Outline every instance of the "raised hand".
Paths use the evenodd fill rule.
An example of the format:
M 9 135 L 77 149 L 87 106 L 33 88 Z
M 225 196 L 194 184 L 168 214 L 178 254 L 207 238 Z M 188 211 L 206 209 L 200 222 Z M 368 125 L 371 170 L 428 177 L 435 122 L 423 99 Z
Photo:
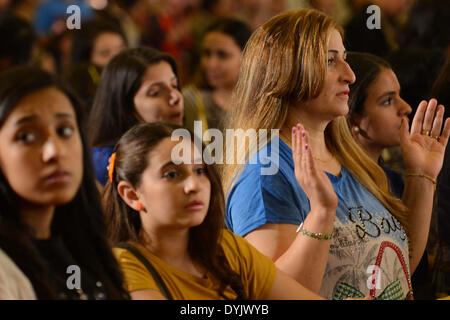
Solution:
M 338 199 L 332 185 L 330 180 L 324 172 L 316 167 L 315 163 L 309 143 L 309 136 L 307 131 L 299 124 L 292 129 L 292 137 L 293 157 L 295 168 L 295 177 L 310 201 L 311 211 L 320 210 L 335 210 L 338 204 Z
M 450 118 L 447 119 L 441 134 L 442 124 L 443 126 L 444 106 L 442 105 L 437 106 L 437 99 L 432 99 L 428 102 L 422 101 L 419 105 L 413 120 L 410 133 L 407 119 L 402 121 L 401 134 L 401 148 L 406 169 L 408 173 L 413 173 L 424 174 L 436 179 L 442 167 L 446 147 L 450 133 Z

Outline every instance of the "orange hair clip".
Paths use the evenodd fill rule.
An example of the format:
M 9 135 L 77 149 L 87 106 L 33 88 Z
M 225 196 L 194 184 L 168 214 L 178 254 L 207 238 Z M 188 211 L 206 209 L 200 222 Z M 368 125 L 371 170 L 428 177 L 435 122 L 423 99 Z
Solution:
M 108 170 L 109 181 L 112 183 L 113 181 L 113 176 L 114 170 L 116 159 L 116 152 L 115 152 L 110 156 L 109 160 L 109 164 L 107 168 Z

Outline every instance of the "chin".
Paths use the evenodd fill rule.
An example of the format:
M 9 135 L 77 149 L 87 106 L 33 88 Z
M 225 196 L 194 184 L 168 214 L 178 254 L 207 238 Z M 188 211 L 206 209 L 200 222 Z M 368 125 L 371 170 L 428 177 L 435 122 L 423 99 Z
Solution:
M 76 193 L 68 191 L 69 192 L 61 192 L 50 194 L 43 194 L 41 198 L 39 199 L 45 199 L 45 201 L 38 201 L 43 204 L 51 206 L 60 206 L 65 205 L 72 201 L 75 197 Z

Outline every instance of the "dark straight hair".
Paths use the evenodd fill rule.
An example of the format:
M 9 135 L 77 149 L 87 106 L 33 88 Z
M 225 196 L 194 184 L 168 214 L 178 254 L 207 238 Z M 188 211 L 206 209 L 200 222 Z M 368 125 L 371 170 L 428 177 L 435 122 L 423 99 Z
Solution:
M 178 78 L 177 67 L 173 58 L 169 55 L 154 49 L 143 47 L 138 47 L 124 50 L 114 57 L 111 60 L 103 71 L 89 118 L 89 141 L 92 146 L 104 146 L 115 142 L 129 129 L 138 122 L 135 116 L 134 98 L 142 83 L 142 78 L 148 67 L 163 61 L 168 62 L 177 78 Z
M 119 299 L 128 297 L 122 286 L 123 279 L 117 262 L 113 254 L 106 236 L 106 231 L 100 197 L 96 186 L 90 153 L 82 126 L 83 116 L 78 99 L 57 78 L 42 70 L 32 67 L 17 67 L 0 74 L 0 131 L 6 119 L 22 97 L 39 90 L 51 87 L 55 87 L 68 97 L 72 105 L 76 115 L 83 148 L 83 175 L 80 187 L 73 200 L 66 204 L 56 207 L 51 229 L 53 234 L 60 236 L 74 258 L 80 265 L 81 270 L 87 270 L 103 283 L 108 299 Z M 21 222 L 19 208 L 17 204 L 19 197 L 11 188 L 0 169 L 0 246 L 12 259 L 29 279 L 39 299 L 56 299 L 56 290 L 52 286 L 52 276 L 47 264 L 41 257 L 33 242 L 33 231 Z
M 213 32 L 217 32 L 222 33 L 232 38 L 236 44 L 240 49 L 243 52 L 247 42 L 252 34 L 252 28 L 244 22 L 238 19 L 229 17 L 227 18 L 220 18 L 214 21 L 205 31 L 203 35 L 204 39 L 208 33 Z M 199 67 L 194 77 L 194 82 L 198 88 L 212 90 L 213 88 L 209 85 L 203 70 Z
M 90 63 L 90 61 L 95 41 L 98 36 L 103 33 L 113 33 L 119 35 L 123 40 L 126 45 L 127 40 L 121 28 L 113 23 L 99 19 L 96 19 L 86 22 L 80 30 L 76 30 L 73 34 L 72 57 L 72 61 L 74 64 L 81 63 Z
M 138 236 L 141 229 L 141 223 L 139 213 L 130 208 L 123 200 L 117 190 L 118 182 L 126 181 L 138 188 L 142 181 L 142 174 L 148 165 L 148 154 L 163 140 L 171 137 L 173 132 L 181 127 L 173 124 L 157 123 L 142 123 L 135 126 L 125 133 L 115 146 L 116 157 L 112 181 L 108 182 L 103 192 L 103 200 L 109 237 L 115 244 L 128 241 L 139 241 Z M 221 295 L 229 284 L 240 299 L 245 299 L 247 295 L 244 289 L 240 276 L 231 269 L 220 245 L 220 239 L 224 228 L 225 202 L 221 183 L 217 171 L 214 166 L 205 164 L 206 172 L 211 184 L 210 204 L 205 219 L 200 225 L 193 227 L 189 230 L 189 239 L 188 252 L 192 259 L 203 266 L 217 278 L 220 282 L 219 294 Z M 191 132 L 191 139 L 195 138 Z
M 356 76 L 356 82 L 350 85 L 349 102 L 348 101 L 349 107 L 348 119 L 351 125 L 353 124 L 352 119 L 352 115 L 355 114 L 362 115 L 364 111 L 364 105 L 368 95 L 368 89 L 383 69 L 392 69 L 389 63 L 385 60 L 379 57 L 369 53 L 348 52 L 347 57 L 347 61 Z
M 236 43 L 240 47 L 241 51 L 243 51 L 247 42 L 250 37 L 252 33 L 250 26 L 245 23 L 245 22 L 235 18 L 220 18 L 211 24 L 206 30 L 205 35 L 210 32 L 220 32 L 225 34 L 231 37 Z

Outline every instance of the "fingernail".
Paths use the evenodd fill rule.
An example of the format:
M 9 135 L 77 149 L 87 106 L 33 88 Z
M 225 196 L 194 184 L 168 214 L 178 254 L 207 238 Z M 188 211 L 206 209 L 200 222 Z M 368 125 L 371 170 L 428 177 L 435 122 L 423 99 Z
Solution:
M 296 128 L 294 127 L 292 130 L 293 135 L 296 131 Z
M 309 149 L 308 148 L 308 145 L 305 145 L 305 150 Z
M 297 128 L 298 129 L 300 130 L 300 125 L 298 123 Z
M 305 137 L 306 134 L 304 133 L 306 132 L 302 132 L 302 137 Z

